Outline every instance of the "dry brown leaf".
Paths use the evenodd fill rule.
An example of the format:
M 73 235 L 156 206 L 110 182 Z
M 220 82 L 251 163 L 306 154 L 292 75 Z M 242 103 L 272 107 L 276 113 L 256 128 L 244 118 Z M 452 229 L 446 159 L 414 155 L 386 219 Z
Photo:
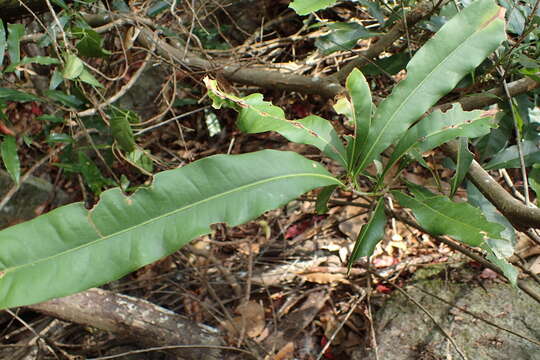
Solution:
M 348 283 L 348 281 L 345 274 L 337 273 L 331 273 L 313 272 L 315 273 L 310 273 L 298 274 L 302 279 L 309 282 L 320 284 L 326 284 L 342 282 L 343 283 Z
M 293 342 L 289 342 L 275 355 L 272 358 L 272 360 L 288 360 L 293 359 L 295 347 Z
M 232 321 L 226 321 L 221 324 L 227 331 L 230 337 L 239 336 L 239 332 L 242 332 L 243 327 L 245 329 L 245 333 L 248 337 L 253 338 L 259 336 L 265 328 L 265 313 L 262 305 L 254 301 L 248 301 L 248 302 L 240 304 L 237 308 L 235 312 L 241 315 L 240 316 L 233 318 Z
M 529 269 L 533 274 L 540 274 L 540 256 L 538 256 L 532 263 Z

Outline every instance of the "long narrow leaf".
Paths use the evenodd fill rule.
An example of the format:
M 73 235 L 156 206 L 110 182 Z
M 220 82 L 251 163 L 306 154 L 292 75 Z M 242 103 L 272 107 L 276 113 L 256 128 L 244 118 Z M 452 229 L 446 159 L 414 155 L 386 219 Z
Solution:
M 461 137 L 459 143 L 456 165 L 456 170 L 454 175 L 451 180 L 451 186 L 450 197 L 453 197 L 461 184 L 465 178 L 473 159 L 473 154 L 469 151 L 468 146 L 468 139 Z
M 293 0 L 289 5 L 297 14 L 302 15 L 308 15 L 309 13 L 317 11 L 333 5 L 335 4 L 337 0 Z
M 506 168 L 518 168 L 521 166 L 520 162 L 519 153 L 517 145 L 513 145 L 496 154 L 485 166 L 485 170 L 492 170 Z M 525 166 L 531 166 L 532 164 L 540 162 L 540 144 L 536 141 L 526 140 L 522 142 L 522 149 L 524 158 Z
M 480 110 L 472 111 L 464 111 L 458 103 L 447 111 L 443 112 L 439 110 L 435 111 L 408 130 L 406 132 L 396 146 L 386 166 L 385 173 L 408 152 L 423 153 L 455 138 L 460 137 L 474 138 L 488 134 L 491 128 L 495 126 L 492 120 L 494 113 Z
M 366 144 L 362 148 L 362 159 L 358 166 L 356 173 L 362 170 L 383 151 L 405 132 L 407 128 L 443 96 L 456 86 L 460 79 L 480 64 L 490 53 L 494 51 L 505 38 L 504 23 L 504 10 L 498 7 L 493 0 L 477 0 L 454 17 L 419 50 L 407 66 L 407 78 L 396 86 L 390 96 L 380 104 L 375 114 Z
M 480 246 L 487 238 L 500 238 L 500 232 L 505 228 L 498 224 L 489 222 L 481 212 L 480 210 L 466 203 L 460 203 L 452 202 L 449 198 L 434 194 L 419 186 L 410 184 L 409 188 L 414 193 L 415 197 L 408 196 L 399 191 L 391 191 L 401 206 L 410 208 L 413 212 L 420 225 L 433 235 L 449 235 L 466 244 L 473 246 Z
M 20 163 L 17 151 L 16 139 L 12 136 L 6 136 L 0 145 L 0 151 L 3 162 L 6 169 L 15 183 L 18 184 L 20 176 Z
M 256 93 L 242 98 L 226 93 L 219 89 L 216 81 L 205 78 L 208 93 L 214 102 L 213 107 L 218 108 L 223 106 L 235 109 L 239 112 L 237 124 L 242 131 L 249 133 L 257 133 L 269 131 L 276 131 L 289 140 L 295 142 L 315 146 L 330 158 L 339 162 L 342 166 L 347 167 L 347 156 L 346 151 L 337 133 L 329 121 L 314 115 L 298 120 L 287 120 L 282 109 L 263 99 L 263 95 Z
M 8 24 L 8 32 L 7 45 L 9 57 L 12 63 L 18 63 L 20 60 L 20 38 L 24 35 L 25 29 L 23 24 Z
M 372 213 L 371 217 L 367 224 L 364 225 L 361 230 L 356 241 L 355 246 L 352 252 L 348 265 L 349 270 L 357 259 L 364 256 L 370 256 L 372 255 L 376 245 L 381 241 L 384 236 L 384 231 L 387 220 L 384 211 L 384 198 L 381 197 L 378 202 L 375 209 Z
M 355 126 L 354 144 L 352 150 L 351 158 L 349 159 L 350 171 L 356 162 L 361 146 L 367 139 L 369 130 L 371 125 L 372 99 L 368 83 L 360 70 L 354 69 L 348 77 L 346 81 L 346 86 L 350 95 L 353 109 L 352 113 L 353 117 L 353 122 Z
M 486 246 L 490 248 L 493 253 L 499 258 L 508 258 L 514 254 L 514 248 L 516 244 L 516 237 L 515 230 L 511 224 L 495 207 L 492 203 L 488 201 L 472 182 L 467 182 L 466 186 L 467 190 L 467 199 L 470 204 L 480 209 L 488 221 L 502 225 L 504 228 L 499 239 L 493 239 L 491 238 L 486 240 Z
M 4 24 L 1 18 L 0 21 L 0 66 L 2 65 L 4 57 L 4 55 L 7 43 L 6 40 L 6 36 Z
M 303 193 L 317 187 L 341 183 L 330 175 L 322 166 L 295 153 L 266 150 L 242 155 L 217 155 L 200 160 L 181 168 L 157 174 L 151 187 L 140 190 L 128 197 L 117 188 L 103 192 L 99 202 L 93 209 L 87 211 L 82 203 L 67 205 L 35 219 L 0 231 L 0 309 L 28 304 L 66 295 L 108 282 L 172 253 L 194 238 L 210 232 L 209 225 L 224 222 L 232 226 L 238 225 L 256 217 L 268 210 L 279 207 Z

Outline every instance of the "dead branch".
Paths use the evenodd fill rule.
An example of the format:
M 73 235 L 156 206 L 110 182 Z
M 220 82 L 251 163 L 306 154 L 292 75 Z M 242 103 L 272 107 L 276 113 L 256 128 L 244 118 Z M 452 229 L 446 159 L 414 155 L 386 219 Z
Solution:
M 214 360 L 223 359 L 220 349 L 213 347 L 222 345 L 222 341 L 218 330 L 210 327 L 194 323 L 188 319 L 168 310 L 144 300 L 95 288 L 73 295 L 29 306 L 29 308 L 51 316 L 72 322 L 101 329 L 131 338 L 134 342 L 147 346 L 188 345 L 196 345 L 201 346 L 196 348 L 178 348 L 168 350 L 181 359 Z

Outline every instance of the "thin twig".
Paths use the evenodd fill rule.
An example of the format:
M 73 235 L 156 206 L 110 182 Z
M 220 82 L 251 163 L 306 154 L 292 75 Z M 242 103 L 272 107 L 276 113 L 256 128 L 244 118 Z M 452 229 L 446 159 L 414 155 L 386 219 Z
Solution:
M 366 294 L 364 293 L 355 300 L 349 311 L 344 318 L 336 328 L 324 346 L 321 350 L 316 358 L 316 360 L 320 360 L 324 355 L 341 329 L 342 329 L 345 323 L 346 323 L 361 301 L 365 298 Z
M 497 69 L 502 79 L 503 86 L 508 102 L 512 116 L 514 129 L 516 138 L 516 142 L 520 163 L 522 179 L 523 184 L 524 188 L 525 205 L 530 207 L 529 191 L 528 186 L 527 173 L 521 140 L 522 136 L 517 121 L 511 94 L 510 94 L 507 83 L 505 78 L 506 74 L 503 68 L 499 66 Z
M 145 353 L 159 351 L 185 348 L 186 349 L 200 348 L 203 349 L 213 349 L 233 351 L 242 353 L 250 356 L 255 359 L 258 359 L 254 354 L 248 351 L 241 349 L 233 347 L 216 345 L 201 344 L 199 345 L 173 345 L 167 346 L 153 347 L 145 349 L 135 350 L 113 355 L 95 358 L 90 358 L 87 360 L 105 360 L 125 357 L 129 355 Z
M 211 106 L 205 106 L 203 107 L 202 107 L 174 117 L 167 120 L 154 125 L 141 130 L 135 133 L 134 136 L 139 136 L 149 131 L 153 130 L 157 128 L 165 125 L 169 123 L 188 116 L 198 112 L 206 109 L 210 107 Z
M 93 108 L 82 111 L 75 114 L 79 117 L 93 116 L 103 108 L 115 102 L 120 98 L 126 94 L 135 84 L 138 80 L 144 71 L 146 67 L 147 63 L 152 55 L 152 51 L 149 51 L 141 66 L 134 74 L 129 81 L 125 85 L 121 87 L 119 91 L 109 98 L 104 101 Z
M 24 175 L 19 178 L 19 184 L 14 184 L 3 197 L 0 201 L 0 211 L 7 204 L 19 189 L 20 184 L 24 183 L 37 169 L 45 163 L 51 158 L 56 155 L 64 149 L 69 144 L 65 143 L 50 152 L 33 165 Z M 74 136 L 73 135 L 73 139 L 76 140 L 83 135 L 83 132 L 80 132 Z M 96 131 L 94 130 L 87 130 L 90 131 Z

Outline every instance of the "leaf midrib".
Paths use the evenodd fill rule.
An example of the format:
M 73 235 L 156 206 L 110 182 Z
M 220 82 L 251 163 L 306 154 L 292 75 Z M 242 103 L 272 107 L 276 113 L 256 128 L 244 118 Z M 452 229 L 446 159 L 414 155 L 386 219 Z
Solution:
M 339 183 L 340 181 L 331 176 L 321 174 L 309 173 L 299 173 L 297 174 L 283 175 L 261 180 L 232 189 L 206 198 L 192 203 L 135 225 L 108 235 L 99 237 L 98 239 L 92 241 L 53 255 L 32 262 L 8 268 L 2 270 L 3 275 L 31 266 L 59 257 L 68 255 L 81 249 L 95 245 L 97 243 L 147 225 L 160 220 L 163 218 L 175 215 L 183 211 L 216 199 L 232 194 L 236 192 L 268 183 L 294 177 L 317 177 L 329 179 Z M 91 218 L 92 210 L 88 210 L 88 219 L 91 223 Z M 92 224 L 98 233 L 97 225 L 96 227 L 92 221 Z
M 446 214 L 439 211 L 433 207 L 429 204 L 412 197 L 406 196 L 410 199 L 422 205 L 426 208 L 431 210 L 435 213 L 438 214 L 444 218 L 451 220 L 452 222 L 457 224 L 461 224 L 465 227 L 472 229 L 481 235 L 482 231 L 483 232 L 489 233 L 483 229 L 478 228 L 469 224 L 448 216 Z M 428 198 L 428 200 L 432 200 L 445 199 L 445 198 L 440 196 L 436 196 L 434 197 Z
M 470 40 L 474 36 L 485 29 L 485 27 L 480 27 L 469 36 L 453 51 L 434 67 L 422 81 L 409 94 L 401 103 L 393 113 L 391 116 L 389 121 L 387 121 L 377 136 L 373 144 L 369 149 L 360 165 L 359 165 L 357 169 L 357 174 L 364 167 L 367 160 L 368 159 L 381 138 L 386 131 L 387 127 L 392 123 L 397 115 L 405 104 L 408 103 L 410 97 L 417 92 L 420 87 L 424 84 L 439 67 L 446 63 L 447 60 Z M 488 21 L 489 22 L 493 20 L 492 16 Z

